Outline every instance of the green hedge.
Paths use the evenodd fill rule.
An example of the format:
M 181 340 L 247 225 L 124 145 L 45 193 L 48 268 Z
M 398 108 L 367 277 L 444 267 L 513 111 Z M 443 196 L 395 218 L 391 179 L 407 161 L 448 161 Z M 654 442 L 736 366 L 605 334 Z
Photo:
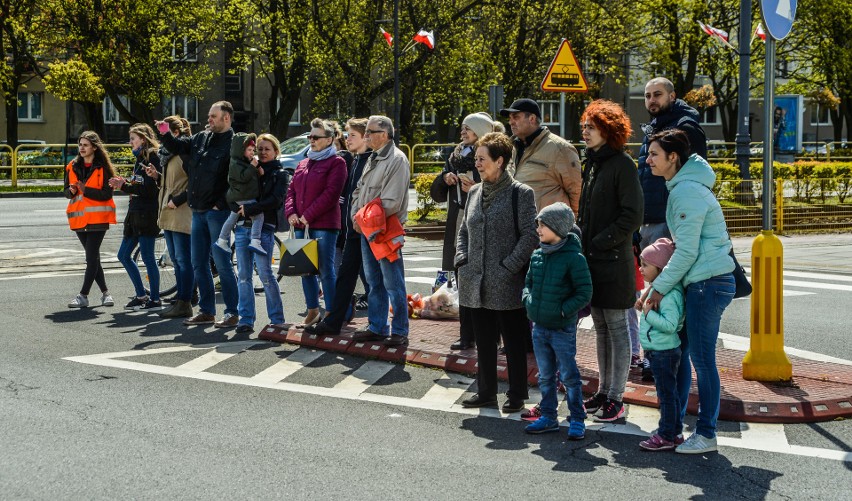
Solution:
M 852 193 L 852 162 L 797 161 L 791 164 L 773 162 L 773 176 L 774 180 L 791 181 L 790 185 L 795 191 L 794 199 L 800 200 L 806 203 L 811 203 L 816 197 L 824 203 L 829 197 L 837 197 L 840 203 L 844 203 Z M 714 190 L 719 198 L 729 198 L 731 187 L 721 181 L 737 181 L 742 180 L 738 166 L 730 163 L 711 163 L 717 177 L 717 182 Z M 763 180 L 763 164 L 759 162 L 751 162 L 749 169 L 751 179 L 757 181 Z

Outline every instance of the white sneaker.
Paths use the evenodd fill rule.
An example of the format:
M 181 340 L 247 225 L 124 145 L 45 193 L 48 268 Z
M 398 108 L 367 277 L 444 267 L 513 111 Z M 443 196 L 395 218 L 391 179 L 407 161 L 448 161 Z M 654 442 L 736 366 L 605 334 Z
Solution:
M 267 253 L 262 247 L 260 239 L 252 239 L 247 247 L 254 252 L 263 256 L 267 256 Z
M 230 243 L 228 240 L 223 239 L 219 238 L 215 243 L 216 246 L 229 253 L 231 252 Z
M 108 292 L 104 292 L 101 299 L 102 306 L 106 306 L 109 307 L 114 306 L 114 301 L 112 297 Z
M 674 450 L 678 453 L 685 454 L 701 454 L 718 450 L 716 438 L 707 438 L 695 432 Z
M 87 308 L 89 305 L 88 297 L 81 294 L 78 294 L 72 301 L 68 303 L 68 308 Z

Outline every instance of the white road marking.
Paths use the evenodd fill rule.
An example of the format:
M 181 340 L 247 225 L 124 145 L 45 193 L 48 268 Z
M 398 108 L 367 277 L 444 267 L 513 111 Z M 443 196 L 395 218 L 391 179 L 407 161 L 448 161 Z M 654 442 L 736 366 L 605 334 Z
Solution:
M 438 267 L 421 267 L 419 268 L 406 268 L 405 270 L 407 274 L 407 272 L 430 273 L 436 273 L 442 269 Z
M 203 355 L 181 365 L 176 368 L 193 373 L 200 373 L 236 355 L 245 350 L 248 346 L 235 346 L 221 345 Z
M 852 361 L 842 359 L 818 353 L 785 346 L 784 349 L 785 353 L 809 360 L 847 365 L 852 365 Z M 719 340 L 724 348 L 745 352 L 749 351 L 750 345 L 750 338 L 741 336 L 723 333 L 719 333 Z
M 197 371 L 198 367 L 211 362 L 207 354 L 200 356 L 205 361 L 194 364 L 190 362 L 175 368 L 135 362 L 124 359 L 138 356 L 215 348 L 220 355 L 238 353 L 255 344 L 264 344 L 263 340 L 192 346 L 182 346 L 71 357 L 63 359 L 81 363 L 210 381 L 273 389 L 312 395 L 459 414 L 506 419 L 520 421 L 520 413 L 504 415 L 496 408 L 468 409 L 456 404 L 448 404 L 450 393 L 432 388 L 420 399 L 377 394 L 365 392 L 364 383 L 368 381 L 376 381 L 394 365 L 386 362 L 366 362 L 371 365 L 359 374 L 357 369 L 350 377 L 356 377 L 359 381 L 345 381 L 332 388 L 318 387 L 273 380 L 272 373 L 267 373 L 269 377 L 258 377 L 266 371 L 252 377 L 237 376 Z M 765 425 L 757 426 L 749 424 L 750 429 L 740 438 L 719 437 L 719 444 L 723 446 L 827 459 L 852 463 L 852 452 L 789 445 L 786 441 L 778 439 L 778 433 L 783 433 L 783 425 Z M 587 422 L 587 430 L 645 436 L 656 427 L 659 416 L 656 409 L 630 405 L 626 423 L 622 424 Z M 297 351 L 313 351 L 300 347 Z
M 404 278 L 406 282 L 426 284 L 434 284 L 436 278 L 432 277 L 414 277 L 408 276 Z
M 335 389 L 353 392 L 359 395 L 367 390 L 392 369 L 396 365 L 389 362 L 383 361 L 369 360 L 350 375 L 334 386 Z
M 268 383 L 276 383 L 288 377 L 311 363 L 325 353 L 324 351 L 300 348 L 288 355 L 286 359 L 281 360 L 272 366 L 259 373 L 251 378 L 251 380 Z
M 844 291 L 852 291 L 852 285 L 846 285 L 826 283 L 809 282 L 792 280 L 784 280 L 784 286 L 800 287 L 831 290 Z
M 444 402 L 448 407 L 453 405 L 467 390 L 468 388 L 476 380 L 459 374 L 451 373 L 445 373 L 436 382 L 421 399 L 421 400 L 439 403 Z
M 760 448 L 777 447 L 789 447 L 788 441 L 782 425 L 766 423 L 744 423 L 740 423 L 741 435 L 741 439 L 747 442 L 751 445 L 758 444 Z
M 439 261 L 443 258 L 437 257 L 417 255 L 414 256 L 404 255 L 403 258 L 405 262 L 411 262 L 434 261 Z

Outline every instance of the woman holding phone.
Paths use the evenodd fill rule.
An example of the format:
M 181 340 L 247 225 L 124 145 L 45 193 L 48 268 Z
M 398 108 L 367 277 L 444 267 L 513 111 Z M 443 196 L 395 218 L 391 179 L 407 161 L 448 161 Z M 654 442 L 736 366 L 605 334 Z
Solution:
M 480 112 L 466 116 L 463 121 L 460 133 L 461 142 L 455 148 L 448 158 L 442 171 L 434 180 L 430 192 L 431 197 L 438 203 L 447 202 L 447 216 L 442 257 L 442 270 L 455 272 L 454 261 L 459 230 L 462 222 L 467 195 L 471 187 L 481 180 L 474 161 L 476 140 L 495 130 L 495 125 L 488 113 Z M 451 349 L 456 350 L 471 349 L 474 345 L 474 335 L 469 317 L 469 309 L 463 306 L 459 308 L 460 322 L 460 339 L 451 345 Z
M 137 123 L 130 127 L 129 138 L 131 147 L 136 159 L 131 176 L 127 179 L 118 176 L 111 178 L 109 184 L 114 189 L 118 189 L 130 195 L 129 207 L 124 222 L 124 234 L 117 256 L 127 272 L 135 290 L 135 296 L 125 305 L 125 309 L 140 310 L 162 309 L 159 293 L 159 271 L 154 252 L 154 244 L 160 230 L 157 222 L 159 205 L 158 200 L 159 191 L 155 178 L 150 175 L 161 168 L 158 152 L 159 144 L 151 127 L 147 124 Z M 140 248 L 140 254 L 145 264 L 150 286 L 150 295 L 145 289 L 138 267 L 132 258 L 132 254 L 138 244 Z

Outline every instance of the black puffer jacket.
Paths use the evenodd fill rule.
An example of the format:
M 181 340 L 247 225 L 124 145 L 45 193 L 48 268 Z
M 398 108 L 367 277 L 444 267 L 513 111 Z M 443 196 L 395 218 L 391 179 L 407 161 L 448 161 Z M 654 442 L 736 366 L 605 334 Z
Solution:
M 213 133 L 209 131 L 202 131 L 192 136 L 174 137 L 170 132 L 160 136 L 162 143 L 171 154 L 182 155 L 189 155 L 189 161 L 182 164 L 188 175 L 188 204 L 194 210 L 227 209 L 228 205 L 225 197 L 228 187 L 229 154 L 234 131 L 230 129 L 222 133 Z
M 695 153 L 706 159 L 707 153 L 705 133 L 699 123 L 700 116 L 697 110 L 691 107 L 682 100 L 676 99 L 668 111 L 656 117 L 648 124 L 642 125 L 645 136 L 639 153 L 638 164 L 639 176 L 643 191 L 645 204 L 643 224 L 665 223 L 666 210 L 668 191 L 663 177 L 653 175 L 650 168 L 646 162 L 649 144 L 649 137 L 658 132 L 669 129 L 679 129 L 686 133 L 689 139 L 691 147 L 690 154 Z
M 641 224 L 644 204 L 641 187 L 633 161 L 627 153 L 614 151 L 609 145 L 603 145 L 598 151 L 586 150 L 587 158 L 583 171 L 583 182 L 578 221 L 582 234 L 583 251 L 589 266 L 593 287 L 592 306 L 609 309 L 628 309 L 635 303 L 635 270 L 632 237 Z

